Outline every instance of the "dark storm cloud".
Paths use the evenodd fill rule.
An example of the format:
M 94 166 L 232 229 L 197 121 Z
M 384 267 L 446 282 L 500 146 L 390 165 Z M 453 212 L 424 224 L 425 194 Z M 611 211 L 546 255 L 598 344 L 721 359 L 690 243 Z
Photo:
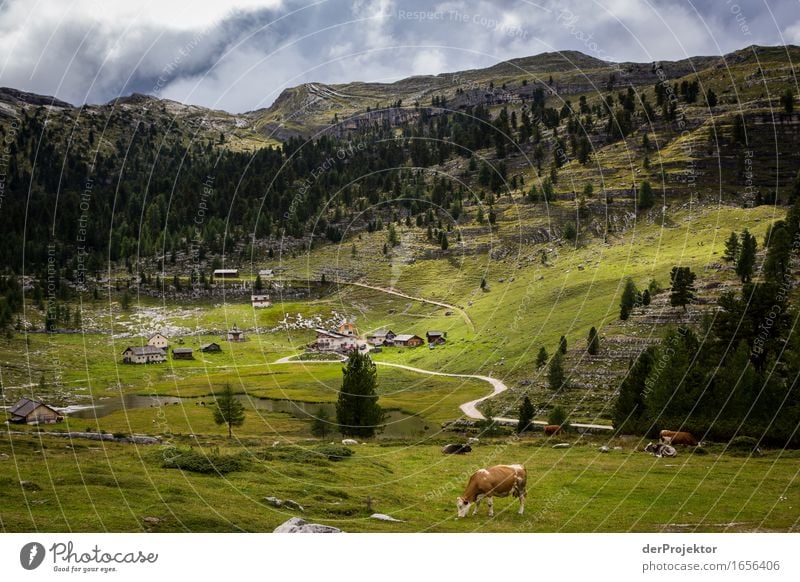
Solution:
M 0 5 L 0 31 L 7 39 L 0 53 L 0 84 L 52 95 L 73 102 L 104 102 L 116 96 L 137 91 L 232 111 L 241 111 L 270 105 L 283 88 L 305 82 L 391 81 L 406 76 L 484 67 L 505 59 L 556 50 L 578 50 L 601 59 L 646 61 L 682 58 L 700 54 L 720 54 L 751 45 L 800 42 L 800 22 L 796 0 L 761 1 L 755 0 L 640 1 L 620 0 L 500 1 L 456 0 L 433 3 L 420 0 L 290 1 L 277 6 L 275 1 L 242 0 L 228 3 L 238 11 L 225 13 L 217 4 L 185 3 L 185 9 L 171 0 L 172 12 L 161 15 L 158 2 L 149 4 L 145 13 L 118 12 L 113 3 L 93 5 L 87 0 L 69 13 L 51 14 L 54 5 L 42 1 L 40 13 L 26 14 L 18 0 Z

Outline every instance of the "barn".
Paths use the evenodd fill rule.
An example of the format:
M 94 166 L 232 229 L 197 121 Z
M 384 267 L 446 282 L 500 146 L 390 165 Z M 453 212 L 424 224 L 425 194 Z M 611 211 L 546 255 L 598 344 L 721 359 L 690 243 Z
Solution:
M 222 351 L 221 346 L 215 342 L 204 344 L 200 346 L 200 351 L 204 353 L 221 353 Z
M 49 406 L 37 401 L 26 398 L 22 398 L 13 406 L 8 411 L 10 417 L 9 421 L 13 423 L 40 424 L 60 422 L 64 417 L 54 409 Z
M 194 360 L 193 352 L 193 348 L 183 348 L 175 348 L 172 350 L 173 356 L 173 360 Z
M 123 352 L 123 363 L 130 364 L 140 364 L 161 363 L 166 361 L 166 352 L 159 347 L 149 346 L 138 347 L 130 346 Z
M 394 345 L 404 347 L 417 347 L 423 345 L 424 341 L 421 337 L 413 334 L 401 334 L 396 336 L 393 341 Z

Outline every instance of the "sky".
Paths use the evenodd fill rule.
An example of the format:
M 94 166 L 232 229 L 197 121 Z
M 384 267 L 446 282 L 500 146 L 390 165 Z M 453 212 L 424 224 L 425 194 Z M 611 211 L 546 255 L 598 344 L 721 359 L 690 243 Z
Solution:
M 769 45 L 800 44 L 800 0 L 473 0 L 429 1 L 417 0 L 148 0 L 140 2 L 111 0 L 0 0 L 0 85 L 51 96 L 73 103 L 100 103 L 135 92 L 237 113 L 269 106 L 285 88 L 308 82 L 391 81 L 414 75 L 436 74 L 489 66 L 503 60 L 551 51 L 576 50 L 604 60 L 647 62 L 726 53 L 755 44 Z

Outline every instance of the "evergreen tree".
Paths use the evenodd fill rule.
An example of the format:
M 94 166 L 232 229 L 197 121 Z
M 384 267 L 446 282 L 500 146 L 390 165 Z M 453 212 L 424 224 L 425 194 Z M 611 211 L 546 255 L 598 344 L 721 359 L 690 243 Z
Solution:
M 638 291 L 632 279 L 628 278 L 626 281 L 620 304 L 620 320 L 627 320 L 632 310 L 636 303 L 636 299 Z
M 257 274 L 257 276 L 254 283 L 254 288 L 257 292 L 263 290 L 263 283 L 260 274 Z
M 332 424 L 329 416 L 327 412 L 324 408 L 320 408 L 319 412 L 314 417 L 311 424 L 311 432 L 313 436 L 320 438 L 324 438 L 332 432 Z
M 790 271 L 791 247 L 791 241 L 789 233 L 785 223 L 781 221 L 772 226 L 768 234 L 767 251 L 763 267 L 763 274 L 766 281 L 781 284 L 785 281 Z
M 567 379 L 563 363 L 563 353 L 559 350 L 557 350 L 551 361 L 548 372 L 548 381 L 551 389 L 555 391 L 561 390 L 567 384 Z
M 689 267 L 682 267 L 674 266 L 670 274 L 671 282 L 670 305 L 674 307 L 681 306 L 685 312 L 687 303 L 688 304 L 695 299 L 695 290 L 694 283 L 696 276 Z
M 755 238 L 746 228 L 741 235 L 741 248 L 736 266 L 736 272 L 743 283 L 747 283 L 751 281 L 756 259 L 757 243 Z
M 342 370 L 343 375 L 342 386 L 336 406 L 336 418 L 339 430 L 343 435 L 366 438 L 374 436 L 384 419 L 383 411 L 378 404 L 377 385 L 377 369 L 368 354 L 353 350 L 349 355 L 346 365 Z
M 736 261 L 740 251 L 740 244 L 738 235 L 734 232 L 731 233 L 725 244 L 725 250 L 723 256 L 723 260 L 732 263 Z
M 784 110 L 787 114 L 792 114 L 794 107 L 794 96 L 793 92 L 791 88 L 787 88 L 783 95 L 780 98 L 781 105 L 783 106 Z
M 591 327 L 588 335 L 587 342 L 587 352 L 591 355 L 597 355 L 599 348 L 599 337 L 597 331 L 595 327 Z
M 565 410 L 559 404 L 552 409 L 548 415 L 548 424 L 552 425 L 556 425 L 562 427 L 562 429 L 566 429 L 568 426 L 568 416 Z
M 614 404 L 613 413 L 613 424 L 618 433 L 634 433 L 643 431 L 642 420 L 645 416 L 645 394 L 646 382 L 655 361 L 656 348 L 651 346 L 639 354 L 621 383 L 618 396 Z
M 537 356 L 536 363 L 537 368 L 543 367 L 547 362 L 548 358 L 548 354 L 546 349 L 543 345 L 539 351 Z
M 563 334 L 560 338 L 559 343 L 559 350 L 562 354 L 566 354 L 567 350 L 567 340 L 566 338 Z
M 645 289 L 642 293 L 641 295 L 641 299 L 642 305 L 646 306 L 650 305 L 651 301 L 651 297 L 649 289 Z
M 228 426 L 229 438 L 232 438 L 232 427 L 239 427 L 244 423 L 245 417 L 244 408 L 242 404 L 236 397 L 230 384 L 226 384 L 221 394 L 216 397 L 216 404 L 213 410 L 213 417 L 216 424 L 220 426 L 224 424 Z
M 655 199 L 651 185 L 645 180 L 640 187 L 638 199 L 638 209 L 645 210 L 650 208 L 654 205 Z
M 521 433 L 530 429 L 533 418 L 535 414 L 535 411 L 529 397 L 526 395 L 520 407 L 517 428 L 517 433 Z
M 448 238 L 446 232 L 442 231 L 440 245 L 442 250 L 447 250 L 449 246 Z

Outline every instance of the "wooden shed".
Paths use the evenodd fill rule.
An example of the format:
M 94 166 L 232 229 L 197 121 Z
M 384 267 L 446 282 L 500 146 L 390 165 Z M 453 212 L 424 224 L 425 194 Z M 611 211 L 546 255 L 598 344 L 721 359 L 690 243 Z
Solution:
M 194 360 L 193 352 L 193 348 L 175 348 L 172 350 L 173 356 L 173 360 Z

